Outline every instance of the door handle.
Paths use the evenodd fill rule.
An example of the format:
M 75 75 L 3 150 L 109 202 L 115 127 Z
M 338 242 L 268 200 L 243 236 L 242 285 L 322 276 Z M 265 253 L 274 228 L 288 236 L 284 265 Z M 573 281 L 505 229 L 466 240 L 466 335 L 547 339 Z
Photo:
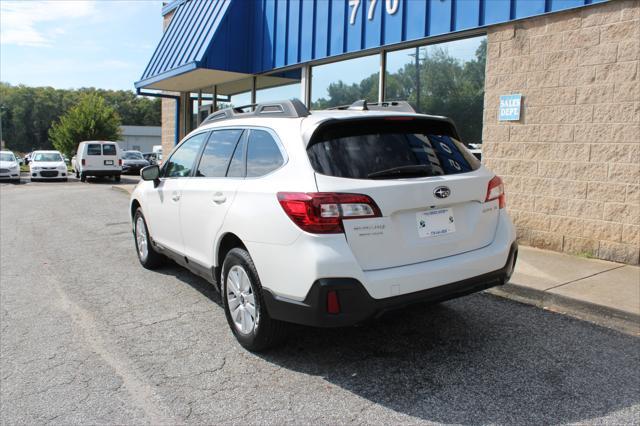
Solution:
M 180 199 L 181 198 L 179 194 L 175 194 L 172 196 L 172 200 L 175 202 L 178 202 Z
M 215 203 L 220 204 L 224 203 L 226 200 L 227 199 L 225 195 L 221 192 L 217 192 L 213 195 L 212 199 Z

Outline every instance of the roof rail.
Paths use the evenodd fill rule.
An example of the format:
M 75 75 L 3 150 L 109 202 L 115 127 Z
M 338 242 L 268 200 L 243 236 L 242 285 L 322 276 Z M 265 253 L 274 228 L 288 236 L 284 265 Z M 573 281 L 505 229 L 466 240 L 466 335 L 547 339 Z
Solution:
M 307 117 L 310 113 L 306 106 L 299 100 L 294 98 L 288 100 L 250 104 L 237 107 L 228 108 L 217 111 L 206 117 L 201 124 L 201 126 L 215 121 L 249 117 L 273 117 L 294 118 Z M 244 111 L 247 109 L 252 109 L 254 110 Z
M 369 103 L 365 100 L 359 100 L 349 105 L 345 105 L 328 108 L 330 110 L 354 110 L 365 111 L 369 110 L 380 111 L 389 111 L 416 113 L 416 112 L 412 106 L 406 101 L 390 101 L 379 103 Z

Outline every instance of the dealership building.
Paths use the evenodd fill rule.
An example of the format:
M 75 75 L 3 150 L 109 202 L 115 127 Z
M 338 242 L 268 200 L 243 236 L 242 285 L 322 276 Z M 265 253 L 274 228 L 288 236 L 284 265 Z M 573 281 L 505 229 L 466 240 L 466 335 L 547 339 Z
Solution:
M 408 100 L 417 112 L 453 117 L 465 142 L 481 144 L 483 162 L 506 181 L 507 206 L 516 225 L 520 244 L 632 264 L 640 262 L 640 0 L 173 0 L 163 6 L 164 34 L 135 88 L 142 94 L 162 97 L 162 144 L 166 153 L 209 114 L 219 108 L 297 97 L 313 110 L 350 103 L 362 98 L 370 102 Z

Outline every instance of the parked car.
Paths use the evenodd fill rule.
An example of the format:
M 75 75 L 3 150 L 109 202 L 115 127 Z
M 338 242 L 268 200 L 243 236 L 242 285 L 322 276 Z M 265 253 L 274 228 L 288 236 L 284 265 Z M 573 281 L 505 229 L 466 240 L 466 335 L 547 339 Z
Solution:
M 142 168 L 150 165 L 149 161 L 145 159 L 140 151 L 131 150 L 127 151 L 123 151 L 122 156 L 122 173 L 126 174 L 129 173 L 138 174 Z
M 12 151 L 8 151 L 2 150 L 0 153 L 0 180 L 8 180 L 15 183 L 20 183 L 20 165 L 18 160 Z
M 159 163 L 158 158 L 158 154 L 153 152 L 147 152 L 142 154 L 144 159 L 148 161 L 150 164 L 151 165 L 157 164 Z
M 35 151 L 31 154 L 31 160 L 29 164 L 31 181 L 46 179 L 67 180 L 67 167 L 61 154 L 59 151 L 51 150 L 41 150 Z
M 230 328 L 241 345 L 252 351 L 264 350 L 282 340 L 289 322 L 322 327 L 350 326 L 415 302 L 436 302 L 507 283 L 515 265 L 517 249 L 515 229 L 506 211 L 503 181 L 482 165 L 461 143 L 454 123 L 448 118 L 416 114 L 407 103 L 395 102 L 369 106 L 364 100 L 344 109 L 309 112 L 299 100 L 258 104 L 253 112 L 228 109 L 212 114 L 171 152 L 162 167 L 150 166 L 141 171 L 142 180 L 132 194 L 130 208 L 137 255 L 142 266 L 153 270 L 167 256 L 217 285 Z
M 79 144 L 73 167 L 77 177 L 84 183 L 88 177 L 111 177 L 116 181 L 120 181 L 122 170 L 122 158 L 120 146 L 116 142 L 106 141 L 84 141 Z

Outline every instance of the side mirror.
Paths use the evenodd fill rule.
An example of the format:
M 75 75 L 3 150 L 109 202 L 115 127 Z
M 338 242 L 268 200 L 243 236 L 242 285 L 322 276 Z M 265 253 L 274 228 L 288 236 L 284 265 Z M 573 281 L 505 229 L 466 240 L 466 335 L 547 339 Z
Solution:
M 160 170 L 157 165 L 150 165 L 141 169 L 140 174 L 142 179 L 146 181 L 153 181 L 156 188 L 159 183 Z

